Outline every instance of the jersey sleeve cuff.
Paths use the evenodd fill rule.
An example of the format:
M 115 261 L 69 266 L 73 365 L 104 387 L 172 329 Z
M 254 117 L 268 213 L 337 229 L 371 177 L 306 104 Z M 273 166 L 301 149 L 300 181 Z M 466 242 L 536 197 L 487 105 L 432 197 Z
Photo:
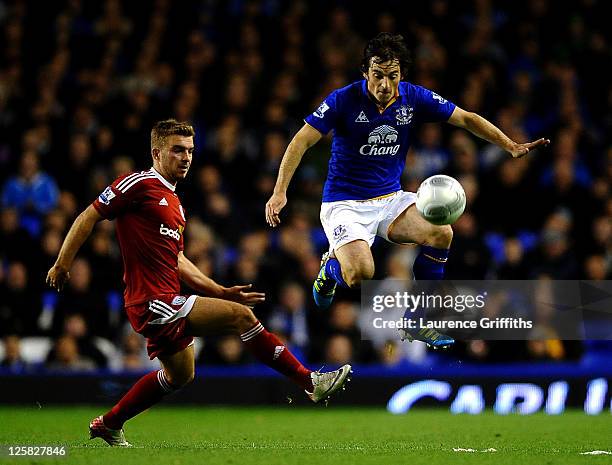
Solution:
M 319 127 L 306 119 L 303 119 L 304 123 L 305 123 L 319 132 L 323 136 L 327 135 L 329 131 L 324 131 L 324 129 Z
M 446 118 L 446 122 L 451 117 L 456 107 L 457 106 L 453 103 L 451 102 L 447 102 L 449 103 L 448 106 L 449 110 L 448 114 Z
M 103 211 L 102 207 L 100 206 L 98 202 L 95 201 L 91 204 L 93 207 L 103 218 L 108 219 L 109 219 L 109 216 L 107 214 L 107 212 Z

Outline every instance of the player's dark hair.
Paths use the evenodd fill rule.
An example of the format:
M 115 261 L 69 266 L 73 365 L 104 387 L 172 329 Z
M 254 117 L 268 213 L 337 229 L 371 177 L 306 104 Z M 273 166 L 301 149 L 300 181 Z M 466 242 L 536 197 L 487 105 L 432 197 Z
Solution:
M 381 32 L 367 43 L 364 49 L 362 61 L 360 68 L 362 72 L 367 74 L 370 66 L 372 62 L 379 63 L 396 60 L 399 62 L 401 74 L 404 77 L 411 63 L 411 56 L 407 46 L 402 35 L 389 33 L 385 32 Z
M 187 122 L 180 122 L 174 119 L 169 119 L 155 123 L 151 131 L 151 148 L 160 148 L 164 143 L 166 138 L 172 135 L 177 135 L 189 137 L 193 137 L 195 135 L 195 131 L 192 125 Z

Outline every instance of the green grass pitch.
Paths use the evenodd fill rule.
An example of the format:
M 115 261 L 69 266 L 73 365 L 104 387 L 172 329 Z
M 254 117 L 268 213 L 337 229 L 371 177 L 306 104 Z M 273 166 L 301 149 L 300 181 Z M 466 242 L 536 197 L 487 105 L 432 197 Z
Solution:
M 612 450 L 612 418 L 607 414 L 591 417 L 577 411 L 571 411 L 559 416 L 534 415 L 530 416 L 497 416 L 490 412 L 476 416 L 463 415 L 455 416 L 443 410 L 414 410 L 404 415 L 391 415 L 383 409 L 334 407 L 332 403 L 328 408 L 316 406 L 309 408 L 287 406 L 241 408 L 160 406 L 143 413 L 126 425 L 126 437 L 136 447 L 129 449 L 112 449 L 100 440 L 89 441 L 87 425 L 90 419 L 104 410 L 96 407 L 0 407 L 0 445 L 65 445 L 68 449 L 67 458 L 45 459 L 0 457 L 0 463 L 113 464 L 237 464 L 378 464 L 534 464 L 611 464 L 612 456 L 583 456 L 581 452 L 597 450 Z M 454 452 L 454 448 L 473 449 L 477 452 Z M 497 451 L 481 452 L 493 448 Z

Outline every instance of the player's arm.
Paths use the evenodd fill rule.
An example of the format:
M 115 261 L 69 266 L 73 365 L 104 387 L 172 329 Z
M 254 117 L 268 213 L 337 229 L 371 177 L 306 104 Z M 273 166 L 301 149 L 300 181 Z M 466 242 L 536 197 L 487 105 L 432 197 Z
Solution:
M 306 123 L 296 134 L 289 144 L 282 159 L 276 183 L 273 194 L 267 203 L 265 211 L 267 223 L 274 228 L 280 224 L 279 213 L 286 204 L 287 200 L 286 193 L 291 180 L 300 163 L 304 153 L 321 139 L 322 135 L 318 130 Z
M 458 107 L 456 107 L 448 120 L 449 123 L 455 126 L 463 128 L 469 131 L 479 137 L 502 148 L 511 154 L 513 158 L 518 158 L 523 156 L 535 148 L 548 145 L 550 140 L 542 138 L 532 142 L 524 143 L 517 143 L 512 140 L 493 124 L 476 113 L 466 111 Z
M 252 306 L 265 300 L 265 294 L 257 292 L 247 292 L 252 286 L 251 284 L 247 285 L 229 287 L 229 288 L 222 286 L 207 276 L 190 260 L 180 251 L 178 257 L 178 268 L 180 280 L 199 293 L 212 297 L 238 302 L 248 306 Z
M 96 223 L 103 219 L 103 218 L 91 204 L 87 209 L 82 212 L 76 219 L 72 225 L 63 243 L 55 263 L 48 272 L 46 280 L 47 284 L 54 288 L 59 292 L 70 277 L 69 271 L 71 267 L 76 254 L 82 245 L 90 235 Z

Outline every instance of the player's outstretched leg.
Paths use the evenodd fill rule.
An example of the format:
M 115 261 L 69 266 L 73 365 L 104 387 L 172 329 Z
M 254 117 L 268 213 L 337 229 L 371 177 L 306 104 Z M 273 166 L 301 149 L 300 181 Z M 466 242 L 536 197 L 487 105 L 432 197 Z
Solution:
M 346 365 L 335 371 L 321 373 L 311 371 L 304 367 L 276 335 L 267 331 L 258 320 L 253 327 L 239 336 L 247 348 L 262 362 L 291 379 L 304 389 L 309 398 L 316 403 L 322 400 L 327 399 L 344 386 L 345 382 L 350 381 L 349 375 L 352 371 L 350 365 Z
M 302 365 L 302 364 L 276 335 L 266 330 L 248 307 L 237 303 L 218 299 L 198 297 L 191 312 L 188 317 L 189 326 L 194 335 L 204 335 L 221 332 L 238 334 L 245 346 L 258 360 L 289 378 L 306 391 L 307 395 L 315 402 L 326 399 L 343 387 L 348 378 L 351 367 L 346 365 L 337 370 L 327 373 L 313 372 Z

